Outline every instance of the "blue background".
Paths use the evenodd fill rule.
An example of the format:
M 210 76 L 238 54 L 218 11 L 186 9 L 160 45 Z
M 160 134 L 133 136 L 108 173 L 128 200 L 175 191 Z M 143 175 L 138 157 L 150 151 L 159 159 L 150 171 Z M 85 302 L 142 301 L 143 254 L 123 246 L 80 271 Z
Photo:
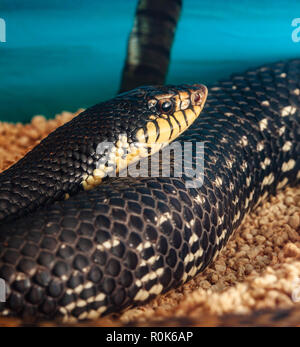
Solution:
M 74 111 L 81 107 L 87 107 L 114 96 L 118 90 L 126 51 L 128 35 L 132 26 L 137 0 L 63 0 L 0 0 L 0 17 L 6 21 L 6 43 L 0 43 L 0 119 L 11 121 L 29 121 L 34 114 L 43 114 L 50 117 L 63 110 Z M 231 0 L 225 1 L 183 0 L 183 8 L 174 43 L 167 83 L 199 82 L 209 83 L 228 76 L 233 72 L 239 72 L 249 67 L 286 58 L 300 57 L 300 42 L 296 43 L 292 41 L 292 20 L 300 16 L 300 2 L 296 0 L 285 1 L 267 0 Z

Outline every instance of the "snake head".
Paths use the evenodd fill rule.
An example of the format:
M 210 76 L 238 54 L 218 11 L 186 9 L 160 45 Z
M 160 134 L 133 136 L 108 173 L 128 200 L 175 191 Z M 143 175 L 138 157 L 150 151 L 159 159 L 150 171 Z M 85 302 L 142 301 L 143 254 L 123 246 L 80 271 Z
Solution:
M 129 166 L 129 165 L 157 152 L 174 140 L 190 126 L 197 118 L 203 109 L 207 95 L 207 89 L 204 85 L 198 84 L 175 86 L 171 85 L 163 86 L 150 86 L 140 87 L 131 91 L 120 94 L 115 98 L 106 103 L 100 107 L 110 111 L 101 113 L 101 130 L 103 134 L 106 132 L 106 141 L 110 141 L 108 147 L 106 142 L 101 143 L 97 148 L 97 153 L 101 156 L 94 174 L 98 179 L 91 178 L 92 185 L 99 184 L 103 177 L 111 174 L 111 172 L 117 173 Z M 89 184 L 84 185 L 89 188 Z
M 206 100 L 207 94 L 207 89 L 204 85 L 197 84 L 193 85 L 169 86 L 150 87 L 138 88 L 136 91 L 140 93 L 143 110 L 142 117 L 143 121 L 133 136 L 134 140 L 139 143 L 155 148 L 161 147 L 173 141 L 191 125 L 199 115 L 202 110 Z

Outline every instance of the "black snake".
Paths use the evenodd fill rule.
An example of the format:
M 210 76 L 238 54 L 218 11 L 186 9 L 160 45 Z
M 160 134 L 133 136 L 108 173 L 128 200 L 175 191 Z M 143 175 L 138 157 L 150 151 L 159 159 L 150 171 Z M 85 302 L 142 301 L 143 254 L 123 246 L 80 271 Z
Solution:
M 0 277 L 7 281 L 6 303 L 0 303 L 1 315 L 33 316 L 37 318 L 52 318 L 60 316 L 70 320 L 94 318 L 141 303 L 184 283 L 201 271 L 214 259 L 248 212 L 252 210 L 265 198 L 288 185 L 297 185 L 300 179 L 300 60 L 291 60 L 263 66 L 232 77 L 209 88 L 206 105 L 198 118 L 206 96 L 206 90 L 202 85 L 181 86 L 145 87 L 121 94 L 114 99 L 90 108 L 51 134 L 20 161 L 0 175 Z M 153 149 L 149 144 L 173 141 L 180 133 L 179 142 L 204 143 L 204 185 L 187 187 L 192 178 L 184 171 L 182 177 L 120 177 L 106 179 L 98 186 L 110 168 L 96 149 L 99 143 L 105 141 L 113 142 L 116 146 L 114 150 L 108 149 L 105 153 L 110 155 L 111 164 L 117 155 L 122 157 L 128 148 L 133 150 L 126 160 L 132 161 L 139 156 L 145 156 Z M 132 144 L 137 140 L 144 145 L 139 147 Z M 200 154 L 194 149 L 192 161 Z

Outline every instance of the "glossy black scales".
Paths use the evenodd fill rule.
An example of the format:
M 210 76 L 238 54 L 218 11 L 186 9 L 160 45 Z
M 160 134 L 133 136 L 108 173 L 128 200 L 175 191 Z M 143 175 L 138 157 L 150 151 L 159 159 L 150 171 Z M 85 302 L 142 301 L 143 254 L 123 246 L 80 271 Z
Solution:
M 180 142 L 204 142 L 204 180 L 202 186 L 187 188 L 188 177 L 117 178 L 108 180 L 93 190 L 73 196 L 68 200 L 57 202 L 12 222 L 0 225 L 0 276 L 7 282 L 7 303 L 0 303 L 1 314 L 52 318 L 58 316 L 73 319 L 93 318 L 143 302 L 188 280 L 204 269 L 220 251 L 232 233 L 241 223 L 245 215 L 263 199 L 288 185 L 297 185 L 300 179 L 300 59 L 264 66 L 233 77 L 210 88 L 207 103 L 204 110 L 195 122 L 180 138 Z M 188 163 L 195 162 L 196 150 L 193 158 L 186 158 Z M 5 189 L 1 180 L 1 193 Z

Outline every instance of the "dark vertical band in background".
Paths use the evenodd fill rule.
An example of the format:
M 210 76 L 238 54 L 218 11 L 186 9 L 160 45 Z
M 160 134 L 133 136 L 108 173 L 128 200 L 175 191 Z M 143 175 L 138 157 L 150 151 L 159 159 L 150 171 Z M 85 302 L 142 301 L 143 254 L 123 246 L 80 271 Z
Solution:
M 154 84 L 164 84 L 169 64 L 170 53 L 175 33 L 176 27 L 182 7 L 182 0 L 139 0 L 137 7 L 135 19 L 133 28 L 129 38 L 127 52 L 127 56 L 123 72 L 121 83 L 120 92 L 129 90 L 141 85 Z

